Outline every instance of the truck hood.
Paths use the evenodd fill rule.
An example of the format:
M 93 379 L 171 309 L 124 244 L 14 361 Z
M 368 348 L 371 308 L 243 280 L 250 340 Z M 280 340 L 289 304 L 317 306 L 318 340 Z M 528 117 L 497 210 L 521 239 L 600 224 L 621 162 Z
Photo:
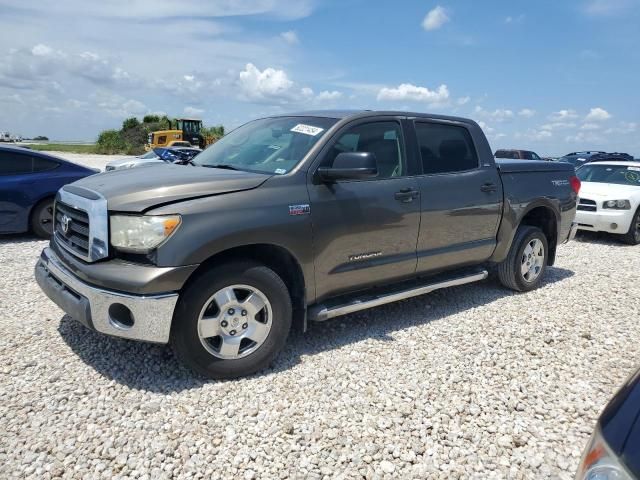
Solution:
M 640 198 L 640 186 L 614 184 L 595 182 L 582 182 L 579 195 L 580 197 L 589 198 L 593 197 L 597 198 L 617 200 L 618 199 L 623 199 Z
M 181 166 L 163 163 L 159 165 L 145 165 L 130 169 L 115 170 L 88 177 L 74 183 L 73 186 L 89 189 L 102 195 L 107 201 L 107 208 L 112 211 L 135 212 L 142 212 L 157 205 L 195 198 L 253 189 L 265 182 L 272 175 L 203 167 Z

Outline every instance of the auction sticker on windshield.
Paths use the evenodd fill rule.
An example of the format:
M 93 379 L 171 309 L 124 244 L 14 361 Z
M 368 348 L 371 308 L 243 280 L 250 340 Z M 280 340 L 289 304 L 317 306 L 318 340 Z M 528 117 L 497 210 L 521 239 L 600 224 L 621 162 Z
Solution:
M 290 131 L 294 132 L 301 133 L 312 136 L 315 136 L 324 130 L 323 128 L 308 125 L 304 124 L 297 124 L 297 125 L 293 127 Z

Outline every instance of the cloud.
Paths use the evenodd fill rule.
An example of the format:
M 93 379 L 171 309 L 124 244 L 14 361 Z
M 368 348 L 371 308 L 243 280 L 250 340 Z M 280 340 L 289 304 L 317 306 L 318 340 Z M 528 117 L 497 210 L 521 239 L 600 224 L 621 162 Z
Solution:
M 456 103 L 461 106 L 467 104 L 472 99 L 468 96 L 466 96 L 457 99 Z
M 272 99 L 283 100 L 292 98 L 292 91 L 293 83 L 288 77 L 285 71 L 276 69 L 269 67 L 261 71 L 252 63 L 248 63 L 243 71 L 239 75 L 239 85 L 243 93 L 248 99 L 257 100 Z
M 445 84 L 440 85 L 435 91 L 428 88 L 407 83 L 404 83 L 395 88 L 390 88 L 384 87 L 380 89 L 377 95 L 377 101 L 384 101 L 388 100 L 393 101 L 408 101 L 423 102 L 429 104 L 439 104 L 447 102 L 450 96 L 448 88 Z
M 438 5 L 427 13 L 423 20 L 422 24 L 423 30 L 430 31 L 438 29 L 446 23 L 450 21 L 450 19 L 448 10 Z
M 553 113 L 549 115 L 548 119 L 555 122 L 559 122 L 574 119 L 578 117 L 578 114 L 574 110 L 568 109 L 563 109 Z
M 580 130 L 587 131 L 599 130 L 601 127 L 601 125 L 594 123 L 584 123 L 580 128 Z
M 299 43 L 299 39 L 296 32 L 292 30 L 289 31 L 281 32 L 280 36 L 285 42 L 292 45 L 297 44 Z
M 319 101 L 333 101 L 341 98 L 342 97 L 342 93 L 338 91 L 321 91 L 316 98 Z
M 493 111 L 488 111 L 484 109 L 480 106 L 476 106 L 474 112 L 476 114 L 483 117 L 490 118 L 494 121 L 501 122 L 505 121 L 514 117 L 514 112 L 509 109 L 497 109 Z
M 489 126 L 486 122 L 482 121 L 477 121 L 478 124 L 486 135 L 492 134 L 495 130 L 495 129 Z
M 541 130 L 549 131 L 565 129 L 575 128 L 576 124 L 573 122 L 555 122 L 551 123 L 545 124 L 540 127 Z
M 129 99 L 120 95 L 104 91 L 100 91 L 92 95 L 93 102 L 102 111 L 113 117 L 120 119 L 135 116 L 140 116 L 148 113 L 149 109 L 143 102 L 135 99 Z
M 585 9 L 586 13 L 592 16 L 610 16 L 622 14 L 637 4 L 636 0 L 590 0 L 587 4 Z
M 530 118 L 534 116 L 535 116 L 536 112 L 535 110 L 527 108 L 522 108 L 518 113 L 518 115 L 526 118 Z
M 599 107 L 594 107 L 596 108 L 591 108 L 589 114 L 585 118 L 585 122 L 603 121 L 607 120 L 611 118 L 611 114 L 605 110 Z
M 521 23 L 523 22 L 525 18 L 525 14 L 521 14 L 515 17 L 511 16 L 507 16 L 504 20 L 504 23 L 507 24 L 517 23 Z
M 200 117 L 205 111 L 206 110 L 198 108 L 191 106 L 186 106 L 183 111 L 184 115 L 191 117 Z

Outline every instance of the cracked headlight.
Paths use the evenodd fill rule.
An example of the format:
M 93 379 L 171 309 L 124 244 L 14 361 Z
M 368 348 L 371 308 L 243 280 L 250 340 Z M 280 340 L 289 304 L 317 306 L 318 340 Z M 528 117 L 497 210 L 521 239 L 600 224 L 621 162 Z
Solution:
M 169 238 L 177 229 L 181 223 L 181 219 L 179 215 L 148 216 L 146 215 L 111 215 L 110 220 L 110 236 L 111 244 L 118 250 L 140 253 L 146 253 L 157 247 Z

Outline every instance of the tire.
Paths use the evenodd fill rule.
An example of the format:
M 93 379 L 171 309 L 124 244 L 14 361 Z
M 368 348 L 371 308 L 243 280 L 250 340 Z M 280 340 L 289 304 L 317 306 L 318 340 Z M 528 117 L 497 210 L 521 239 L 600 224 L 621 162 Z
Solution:
M 626 243 L 632 245 L 636 245 L 640 244 L 640 206 L 635 214 L 633 218 L 628 232 L 621 236 L 621 240 Z
M 47 239 L 50 238 L 53 232 L 53 207 L 54 199 L 46 199 L 37 204 L 32 211 L 30 219 L 30 228 L 33 233 L 39 237 Z
M 286 343 L 292 321 L 292 304 L 289 292 L 282 279 L 271 268 L 252 262 L 240 261 L 224 264 L 205 272 L 189 285 L 181 295 L 173 319 L 171 343 L 178 358 L 195 372 L 212 379 L 227 379 L 249 375 L 269 366 Z M 262 303 L 264 308 L 258 310 Z
M 517 231 L 507 257 L 504 261 L 498 264 L 498 275 L 501 282 L 504 286 L 515 291 L 524 292 L 536 289 L 540 284 L 545 273 L 548 259 L 548 243 L 544 234 L 539 228 L 531 226 L 520 226 Z M 540 251 L 536 247 L 533 252 L 528 252 L 527 255 L 534 254 L 525 258 L 525 251 L 530 245 L 542 246 L 542 256 L 538 255 Z M 535 268 L 526 273 L 522 273 L 525 268 L 526 262 L 530 262 L 529 268 Z

